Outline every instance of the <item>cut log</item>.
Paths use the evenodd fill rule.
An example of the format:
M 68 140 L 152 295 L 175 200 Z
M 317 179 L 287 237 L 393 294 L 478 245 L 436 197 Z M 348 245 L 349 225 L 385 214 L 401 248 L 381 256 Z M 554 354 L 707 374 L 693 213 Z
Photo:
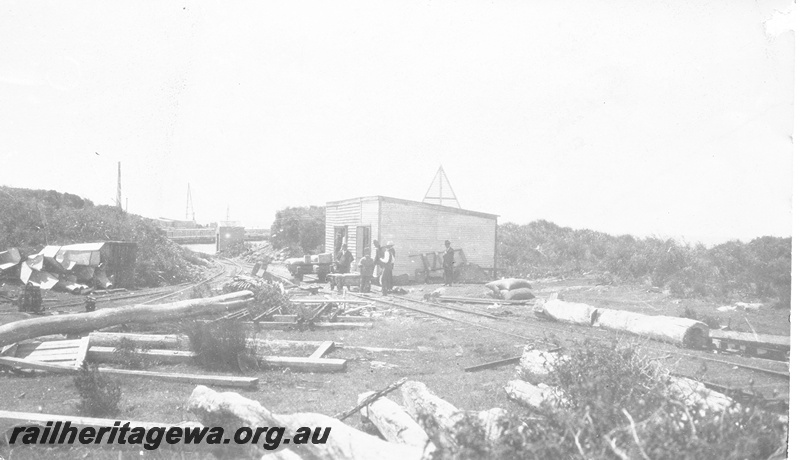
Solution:
M 558 400 L 558 395 L 555 389 L 545 384 L 541 383 L 534 385 L 521 379 L 516 379 L 508 382 L 504 388 L 508 398 L 526 407 L 533 409 L 537 409 L 544 403 L 548 401 L 554 402 Z
M 408 381 L 401 388 L 405 408 L 422 427 L 437 447 L 451 451 L 459 447 L 456 440 L 457 426 L 461 421 L 468 417 L 483 428 L 485 436 L 484 441 L 490 444 L 495 443 L 503 432 L 501 421 L 506 415 L 506 411 L 496 408 L 485 411 L 462 411 L 429 391 L 424 383 L 412 381 Z
M 425 432 L 401 406 L 386 397 L 382 397 L 361 409 L 362 416 L 370 421 L 387 441 L 411 446 L 419 450 L 418 458 L 432 454 L 435 447 Z M 359 404 L 375 392 L 367 392 L 359 395 Z
M 154 323 L 197 316 L 210 313 L 218 313 L 230 308 L 239 308 L 253 300 L 253 294 L 249 290 L 214 297 L 188 300 L 163 305 L 139 305 L 126 307 L 108 308 L 92 312 L 41 317 L 22 320 L 0 325 L 0 346 L 31 338 L 52 334 L 78 334 L 124 323 Z
M 568 302 L 556 299 L 554 300 L 548 300 L 542 307 L 541 314 L 547 318 L 557 321 L 587 326 L 591 326 L 596 322 L 598 315 L 598 309 L 588 304 Z
M 600 327 L 606 329 L 627 332 L 649 338 L 692 348 L 705 348 L 709 342 L 709 329 L 706 324 L 692 319 L 666 316 L 653 316 L 624 311 L 605 309 L 598 309 L 599 313 L 596 324 Z
M 419 451 L 413 447 L 387 442 L 357 430 L 333 418 L 320 414 L 311 413 L 281 414 L 272 413 L 256 402 L 235 393 L 218 393 L 204 386 L 197 386 L 189 399 L 188 408 L 205 424 L 211 426 L 219 426 L 232 433 L 245 426 L 255 429 L 259 427 L 287 427 L 282 439 L 294 436 L 300 427 L 319 427 L 321 436 L 326 427 L 330 427 L 330 434 L 325 443 L 281 443 L 275 453 L 290 449 L 301 458 L 308 460 L 336 460 L 340 459 L 359 460 L 383 459 L 388 460 L 405 460 L 419 458 Z M 265 453 L 264 447 L 260 444 L 228 445 L 224 455 L 229 458 L 261 458 Z
M 92 332 L 89 336 L 91 346 L 117 347 L 122 339 L 128 340 L 134 343 L 137 347 L 147 349 L 178 349 L 189 345 L 188 336 L 170 334 L 166 335 L 160 334 L 144 334 L 120 333 Z
M 97 368 L 101 374 L 120 376 L 142 377 L 165 381 L 244 388 L 257 388 L 258 378 L 249 377 L 184 374 L 179 374 L 120 369 L 102 368 Z M 48 363 L 34 362 L 16 358 L 0 357 L 0 364 L 23 369 L 39 370 L 56 373 L 73 374 L 79 372 L 75 367 Z

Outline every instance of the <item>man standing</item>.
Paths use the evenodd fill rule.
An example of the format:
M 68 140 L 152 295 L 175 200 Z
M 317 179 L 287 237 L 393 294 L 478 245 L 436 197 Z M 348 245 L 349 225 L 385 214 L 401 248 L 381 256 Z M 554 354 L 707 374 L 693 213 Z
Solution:
M 360 292 L 364 293 L 371 291 L 371 284 L 374 265 L 375 265 L 373 260 L 370 256 L 370 251 L 368 249 L 364 251 L 364 256 L 360 260 L 358 264 L 359 270 L 361 275 L 361 279 Z
M 337 273 L 350 273 L 350 267 L 354 259 L 352 254 L 348 249 L 346 244 L 343 244 L 341 249 L 338 255 L 336 260 L 337 268 Z
M 446 240 L 444 243 L 446 248 L 443 257 L 444 283 L 445 286 L 452 286 L 454 275 L 454 250 L 452 249 L 450 241 Z
M 382 260 L 383 272 L 381 276 L 381 289 L 384 296 L 392 290 L 392 274 L 395 257 L 395 252 L 393 243 L 391 241 L 387 243 Z
M 384 256 L 384 250 L 380 245 L 378 239 L 373 240 L 374 254 L 372 258 L 375 264 L 373 277 L 377 285 L 380 285 L 380 282 L 383 269 L 382 264 L 382 260 Z

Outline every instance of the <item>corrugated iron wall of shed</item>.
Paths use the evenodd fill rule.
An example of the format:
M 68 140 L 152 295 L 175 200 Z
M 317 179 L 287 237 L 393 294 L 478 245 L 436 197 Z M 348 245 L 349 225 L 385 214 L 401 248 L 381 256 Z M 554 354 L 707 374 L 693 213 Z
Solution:
M 397 255 L 394 273 L 398 275 L 405 273 L 413 277 L 417 267 L 409 256 L 417 254 L 444 250 L 444 240 L 449 239 L 453 247 L 463 249 L 468 262 L 490 269 L 494 267 L 496 218 L 490 218 L 463 214 L 442 209 L 434 209 L 428 206 L 417 206 L 389 201 L 382 201 L 380 212 L 381 232 L 382 244 L 393 240 Z

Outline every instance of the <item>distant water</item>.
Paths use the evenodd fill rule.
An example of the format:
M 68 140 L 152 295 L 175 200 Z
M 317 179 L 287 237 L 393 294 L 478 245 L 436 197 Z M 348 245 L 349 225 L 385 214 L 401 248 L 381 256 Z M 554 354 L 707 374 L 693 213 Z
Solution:
M 196 252 L 213 255 L 216 254 L 216 243 L 211 243 L 209 244 L 184 244 L 180 245 L 186 248 Z

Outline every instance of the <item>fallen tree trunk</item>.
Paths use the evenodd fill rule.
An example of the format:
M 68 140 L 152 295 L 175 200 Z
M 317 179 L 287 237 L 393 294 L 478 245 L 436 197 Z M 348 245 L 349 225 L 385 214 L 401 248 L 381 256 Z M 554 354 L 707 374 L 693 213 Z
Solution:
M 416 448 L 419 452 L 418 459 L 431 454 L 435 447 L 425 432 L 407 412 L 398 404 L 385 397 L 381 397 L 361 409 L 362 416 L 370 421 L 387 441 L 394 443 L 403 444 Z M 376 392 L 368 392 L 360 394 L 358 400 L 359 404 Z
M 140 305 L 105 309 L 84 313 L 48 316 L 28 319 L 0 325 L 0 346 L 35 337 L 54 334 L 78 334 L 125 323 L 153 323 L 198 316 L 205 314 L 222 312 L 229 308 L 241 307 L 253 300 L 253 294 L 249 290 L 214 297 L 188 300 L 158 305 Z
M 520 379 L 516 379 L 508 382 L 504 388 L 509 399 L 529 408 L 536 409 L 542 406 L 545 402 L 552 401 L 554 402 L 558 400 L 558 395 L 555 389 L 547 385 L 542 383 L 535 385 Z
M 417 449 L 400 444 L 389 443 L 355 429 L 333 418 L 320 414 L 311 413 L 277 414 L 270 412 L 257 402 L 232 392 L 220 393 L 203 386 L 197 386 L 189 399 L 188 407 L 206 426 L 219 426 L 232 433 L 243 426 L 255 429 L 259 427 L 285 427 L 282 437 L 285 440 L 302 434 L 301 427 L 315 427 L 316 432 L 310 439 L 328 437 L 324 443 L 309 442 L 296 444 L 292 442 L 284 444 L 279 439 L 274 452 L 284 458 L 283 451 L 288 450 L 307 460 L 336 460 L 340 459 L 359 460 L 385 459 L 390 460 L 402 460 L 419 458 Z M 271 451 L 264 449 L 263 436 L 257 444 L 236 445 L 232 444 L 225 447 L 225 456 L 239 458 L 260 458 Z M 322 431 L 329 427 L 330 436 L 326 436 Z
M 541 314 L 550 319 L 557 321 L 587 326 L 591 326 L 596 322 L 598 314 L 598 309 L 588 304 L 568 302 L 555 299 L 546 302 L 542 307 Z
M 412 381 L 408 381 L 401 388 L 405 408 L 423 428 L 437 447 L 447 450 L 453 450 L 458 448 L 457 438 L 458 426 L 462 421 L 472 420 L 473 424 L 478 425 L 484 430 L 484 441 L 492 445 L 504 431 L 501 425 L 501 419 L 505 417 L 506 411 L 496 408 L 484 411 L 462 411 L 429 391 L 424 383 Z
M 596 324 L 601 328 L 627 332 L 653 339 L 685 346 L 691 348 L 705 348 L 709 341 L 709 328 L 706 324 L 692 319 L 666 316 L 653 316 L 624 311 L 605 309 L 600 309 Z

